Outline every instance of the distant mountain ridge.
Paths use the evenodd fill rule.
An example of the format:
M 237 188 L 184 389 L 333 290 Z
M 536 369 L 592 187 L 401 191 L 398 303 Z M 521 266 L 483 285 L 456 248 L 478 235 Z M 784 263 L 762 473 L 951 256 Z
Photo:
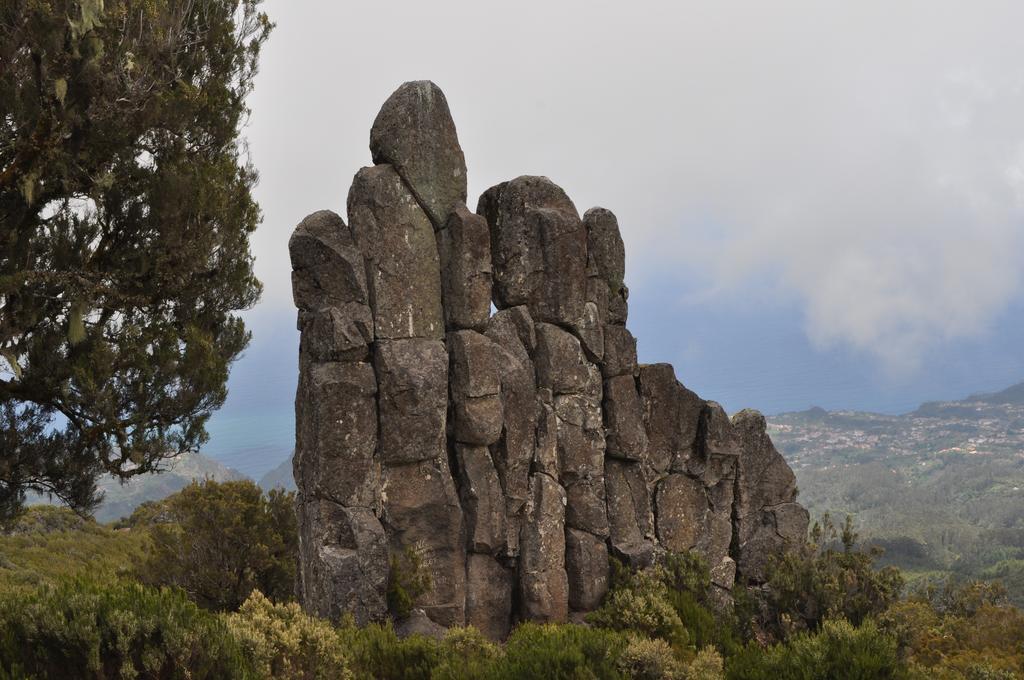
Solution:
M 219 482 L 249 479 L 241 473 L 199 453 L 181 454 L 170 462 L 167 469 L 161 472 L 134 477 L 123 483 L 108 474 L 99 479 L 98 487 L 105 497 L 94 514 L 97 521 L 103 523 L 109 522 L 128 516 L 143 502 L 160 500 L 180 490 L 195 480 L 212 479 Z M 50 499 L 40 494 L 29 499 L 29 504 L 55 504 Z
M 276 488 L 288 491 L 296 491 L 297 489 L 293 475 L 293 457 L 289 456 L 272 470 L 268 472 L 257 482 L 260 487 L 266 491 Z
M 998 392 L 989 394 L 979 394 L 968 397 L 966 401 L 981 401 L 993 404 L 1015 404 L 1020 405 L 1024 404 L 1024 381 Z

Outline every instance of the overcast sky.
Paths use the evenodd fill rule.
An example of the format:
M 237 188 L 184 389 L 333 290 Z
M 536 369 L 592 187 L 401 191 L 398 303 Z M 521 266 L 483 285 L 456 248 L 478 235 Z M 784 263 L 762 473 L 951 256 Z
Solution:
M 753 405 L 769 411 L 812 404 L 897 410 L 922 398 L 956 397 L 961 390 L 996 389 L 1024 378 L 1022 274 L 1024 265 L 1024 2 L 759 1 L 639 2 L 328 2 L 269 0 L 265 7 L 277 25 L 262 58 L 247 135 L 262 180 L 256 192 L 266 218 L 253 243 L 266 296 L 248 318 L 256 336 L 250 354 L 236 366 L 228 407 L 213 431 L 260 398 L 254 388 L 277 379 L 282 428 L 288 428 L 296 359 L 286 240 L 304 214 L 326 207 L 343 214 L 348 187 L 357 168 L 370 163 L 367 138 L 375 114 L 390 92 L 404 80 L 433 79 L 447 95 L 467 160 L 471 208 L 484 188 L 521 174 L 544 174 L 566 189 L 581 211 L 599 204 L 617 213 L 627 248 L 627 282 L 632 288 L 630 325 L 640 340 L 641 360 L 674 362 L 683 381 L 732 408 Z

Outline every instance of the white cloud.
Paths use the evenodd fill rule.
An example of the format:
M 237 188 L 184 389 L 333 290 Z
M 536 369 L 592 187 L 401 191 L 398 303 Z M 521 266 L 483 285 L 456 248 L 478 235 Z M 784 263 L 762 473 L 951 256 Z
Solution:
M 326 206 L 343 213 L 348 184 L 358 167 L 369 162 L 368 131 L 376 110 L 393 88 L 406 79 L 433 78 L 447 93 L 468 158 L 471 200 L 492 183 L 523 173 L 546 174 L 566 188 L 582 209 L 598 203 L 617 211 L 627 240 L 632 278 L 659 268 L 687 267 L 702 277 L 711 296 L 771 281 L 771 292 L 800 299 L 812 341 L 870 351 L 898 370 L 912 368 L 921 353 L 943 341 L 979 333 L 1020 289 L 1024 250 L 1024 43 L 1019 38 L 1024 6 L 1018 2 L 779 0 L 614 3 L 589 1 L 318 3 L 271 0 L 267 6 L 279 26 L 265 54 L 253 102 L 252 149 L 263 180 L 258 192 L 268 220 L 255 239 L 259 273 L 266 283 L 268 304 L 285 306 L 289 298 L 286 241 L 292 226 L 306 213 Z

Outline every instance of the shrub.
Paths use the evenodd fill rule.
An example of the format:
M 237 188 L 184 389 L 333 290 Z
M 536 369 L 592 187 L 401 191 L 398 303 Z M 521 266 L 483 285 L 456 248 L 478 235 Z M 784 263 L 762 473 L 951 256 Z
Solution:
M 336 629 L 327 621 L 307 616 L 297 603 L 274 604 L 258 591 L 254 591 L 238 611 L 225 617 L 229 629 L 242 648 L 259 676 L 266 678 L 296 678 L 324 680 L 349 680 L 354 677 L 349 667 L 348 658 Z
M 687 635 L 677 612 L 668 601 L 669 591 L 656 571 L 637 572 L 610 592 L 602 606 L 587 617 L 591 624 L 612 630 L 631 632 L 658 638 L 680 645 L 686 645 Z
M 939 588 L 930 588 L 894 605 L 879 617 L 880 626 L 897 640 L 903 658 L 924 677 L 947 678 L 958 680 L 965 678 L 1004 678 L 1016 673 L 1024 677 L 1024 612 L 1006 604 L 1001 590 L 983 582 L 950 582 Z
M 293 600 L 297 555 L 297 532 L 294 508 L 294 494 L 272 489 L 266 496 L 251 480 L 222 482 L 208 481 L 195 482 L 163 501 L 167 521 L 153 524 L 149 530 L 153 540 L 153 549 L 137 566 L 140 581 L 151 585 L 180 587 L 202 607 L 215 610 L 236 610 L 255 588 L 277 602 Z
M 652 639 L 635 636 L 630 638 L 627 646 L 620 656 L 618 663 L 618 668 L 625 676 L 634 680 L 681 680 L 688 677 L 681 662 L 679 661 L 670 645 L 664 640 L 656 638 Z
M 497 679 L 542 678 L 553 680 L 577 680 L 585 678 L 599 680 L 617 680 L 623 677 L 618 668 L 619 658 L 628 644 L 625 636 L 612 631 L 573 625 L 523 623 L 517 627 L 507 641 L 504 660 L 495 669 L 490 677 Z
M 711 585 L 710 571 L 704 558 L 698 553 L 694 551 L 671 553 L 664 556 L 655 568 L 660 578 L 670 590 L 689 593 L 696 599 L 705 602 Z
M 431 680 L 465 680 L 484 679 L 494 677 L 497 667 L 503 660 L 503 653 L 501 648 L 489 640 L 477 629 L 470 627 L 455 627 L 448 630 L 441 644 L 441 661 L 431 674 Z
M 712 585 L 709 572 L 703 558 L 696 552 L 666 554 L 655 566 L 639 572 L 630 570 L 616 560 L 612 560 L 612 586 L 601 608 L 587 618 L 591 624 L 617 630 L 657 637 L 670 642 L 678 656 L 685 660 L 695 654 L 697 649 L 712 645 L 725 654 L 730 654 L 739 646 L 733 617 L 729 612 L 715 610 L 710 606 Z
M 142 556 L 148 547 L 149 537 L 146 531 L 116 531 L 88 519 L 83 519 L 66 508 L 35 506 L 28 509 L 10 529 L 10 535 L 0 535 L 0 587 L 7 585 L 23 585 L 33 587 L 47 581 L 72 579 L 83 576 L 102 581 L 129 572 L 131 564 Z
M 838 531 L 827 514 L 811 529 L 811 541 L 801 550 L 788 553 L 770 564 L 768 579 L 768 607 L 774 619 L 765 623 L 778 635 L 784 636 L 794 631 L 817 629 L 826 618 L 844 618 L 857 626 L 868 617 L 882 613 L 897 600 L 903 587 L 903 579 L 898 570 L 891 566 L 876 571 L 873 565 L 881 554 L 880 550 L 861 551 L 856 549 L 857 536 L 848 517 L 842 531 Z M 837 541 L 841 543 L 842 550 L 835 548 Z
M 714 612 L 700 603 L 690 592 L 668 590 L 667 600 L 679 617 L 683 627 L 687 632 L 689 640 L 698 650 L 710 646 L 727 655 L 732 653 L 741 645 L 733 628 L 735 624 L 723 614 Z
M 391 555 L 387 593 L 388 611 L 394 619 L 400 621 L 408 617 L 417 599 L 422 595 L 428 592 L 432 586 L 430 574 L 424 564 L 421 552 L 413 546 L 407 546 L 404 551 Z
M 344 647 L 348 650 L 356 677 L 361 679 L 402 680 L 429 680 L 434 669 L 443 661 L 439 641 L 416 635 L 400 640 L 391 625 L 371 624 L 362 628 L 351 626 L 341 627 L 339 631 Z
M 249 677 L 249 669 L 236 642 L 225 624 L 214 615 L 201 610 L 178 590 L 147 588 L 139 584 L 120 581 L 101 583 L 78 580 L 69 580 L 32 589 L 10 590 L 0 593 L 0 668 L 9 669 L 12 676 L 65 677 L 72 668 L 76 677 L 89 678 L 230 678 Z
M 46 534 L 56 532 L 77 530 L 95 526 L 95 521 L 78 514 L 66 507 L 49 505 L 35 505 L 27 508 L 16 516 L 0 524 L 0 528 L 6 535 Z
M 708 646 L 701 649 L 688 667 L 686 673 L 687 680 L 724 680 L 725 676 L 724 671 L 724 663 L 721 655 L 712 647 Z
M 856 627 L 844 620 L 830 620 L 823 623 L 819 631 L 795 634 L 785 642 L 766 648 L 751 643 L 726 662 L 727 677 L 731 680 L 878 680 L 907 677 L 899 661 L 895 639 L 883 633 L 872 621 Z

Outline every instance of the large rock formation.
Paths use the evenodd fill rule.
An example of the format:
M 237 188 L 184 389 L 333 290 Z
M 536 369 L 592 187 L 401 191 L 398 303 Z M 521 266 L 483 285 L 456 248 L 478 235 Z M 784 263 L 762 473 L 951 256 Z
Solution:
M 724 603 L 733 587 L 763 583 L 768 559 L 802 542 L 808 513 L 797 504 L 794 475 L 770 442 L 761 415 L 745 410 L 730 419 L 720 405 L 702 399 L 681 384 L 668 364 L 638 365 L 635 339 L 627 328 L 624 247 L 615 215 L 600 207 L 581 215 L 564 191 L 545 177 L 519 177 L 486 190 L 473 214 L 466 206 L 466 166 L 445 97 L 432 82 L 405 83 L 387 100 L 371 130 L 373 165 L 357 172 L 348 197 L 349 225 L 331 211 L 315 212 L 300 223 L 290 241 L 294 295 L 301 335 L 295 467 L 301 547 L 300 591 L 306 609 L 333 618 L 350 611 L 360 624 L 386 618 L 388 585 L 409 549 L 419 554 L 432 586 L 415 601 L 416 615 L 443 626 L 470 624 L 499 639 L 517 619 L 559 621 L 599 605 L 609 586 L 609 556 L 643 568 L 667 551 L 697 550 L 707 561 Z

